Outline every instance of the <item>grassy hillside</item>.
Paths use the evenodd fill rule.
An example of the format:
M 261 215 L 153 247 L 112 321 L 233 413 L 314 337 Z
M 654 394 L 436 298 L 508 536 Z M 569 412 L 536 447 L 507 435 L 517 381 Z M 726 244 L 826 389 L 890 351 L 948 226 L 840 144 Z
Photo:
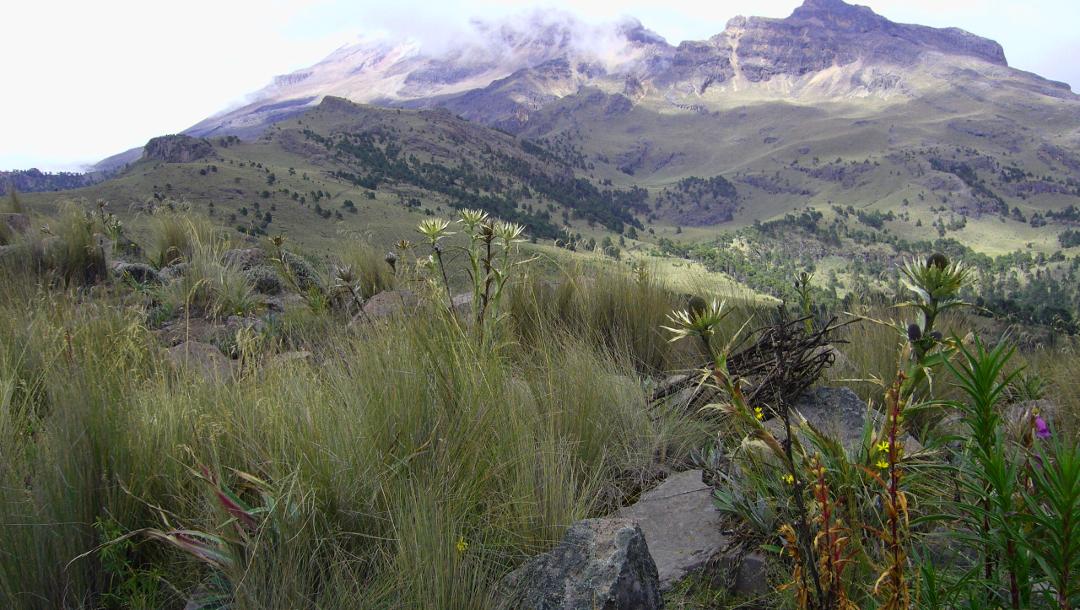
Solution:
M 777 321 L 777 306 L 671 258 L 632 272 L 623 265 L 546 246 L 517 251 L 517 228 L 468 213 L 449 227 L 426 217 L 416 247 L 400 249 L 394 266 L 348 239 L 335 247 L 348 269 L 306 262 L 291 240 L 240 251 L 240 234 L 194 215 L 156 211 L 145 228 L 144 261 L 172 257 L 157 280 L 148 268 L 111 266 L 114 257 L 137 258 L 125 239 L 99 244 L 112 219 L 70 208 L 49 221 L 51 234 L 24 233 L 0 249 L 0 479 L 0 602 L 11 608 L 182 608 L 194 605 L 243 608 L 492 608 L 500 599 L 500 579 L 526 559 L 553 546 L 574 520 L 611 514 L 671 470 L 699 467 L 726 478 L 724 513 L 748 550 L 775 544 L 777 526 L 799 519 L 774 458 L 759 454 L 762 421 L 786 405 L 772 394 L 752 411 L 729 381 L 752 393 L 758 374 L 741 379 L 718 358 L 703 371 L 719 386 L 722 411 L 701 411 L 677 400 L 653 401 L 651 392 L 669 375 L 686 373 Z M 994 342 L 1002 332 L 948 302 L 962 282 L 924 305 L 943 308 L 918 339 L 906 327 L 913 314 L 878 303 L 848 303 L 864 320 L 837 332 L 822 383 L 844 384 L 875 400 L 899 367 L 949 377 L 940 360 L 919 360 L 915 348 L 962 363 L 959 338 L 970 332 Z M 849 489 L 851 526 L 859 540 L 842 591 L 862 605 L 880 597 L 870 590 L 882 557 L 880 496 L 872 475 L 878 449 L 839 450 L 835 440 L 818 440 L 790 467 L 803 478 L 828 458 L 830 489 Z M 1045 398 L 1054 438 L 1071 443 L 1077 432 L 1076 344 L 1065 338 L 1055 345 L 1028 345 L 1007 370 L 1031 366 L 1009 384 L 1001 408 L 1026 409 L 1027 399 Z M 887 464 L 910 473 L 913 517 L 942 510 L 963 534 L 973 533 L 943 477 L 978 477 L 970 463 L 954 473 L 945 458 L 955 423 L 927 403 L 913 408 L 905 429 L 920 435 L 927 449 Z M 742 602 L 791 607 L 793 559 L 769 557 L 770 589 L 766 597 Z M 717 584 L 686 583 L 667 598 L 676 607 L 699 607 L 733 602 Z M 996 441 L 1014 464 L 1043 445 L 1031 445 L 1030 411 L 1010 423 L 1020 436 Z M 809 311 L 811 329 L 842 313 L 813 287 L 786 315 Z M 921 401 L 964 396 L 957 388 L 938 382 L 905 390 Z M 462 270 L 443 271 L 439 259 L 453 254 L 479 262 L 471 278 Z M 968 584 L 971 595 L 994 597 L 997 584 L 989 579 Z M 878 447 L 885 431 L 869 416 L 863 432 Z M 483 297 L 448 304 L 461 285 Z M 1022 586 L 1032 588 L 1054 572 L 1041 567 Z M 267 276 L 279 277 L 278 295 L 261 295 Z M 966 558 L 969 537 L 952 541 Z M 374 302 L 402 305 L 379 313 Z M 926 551 L 922 537 L 904 542 Z M 688 288 L 707 304 L 687 301 Z M 919 259 L 914 269 L 938 268 Z

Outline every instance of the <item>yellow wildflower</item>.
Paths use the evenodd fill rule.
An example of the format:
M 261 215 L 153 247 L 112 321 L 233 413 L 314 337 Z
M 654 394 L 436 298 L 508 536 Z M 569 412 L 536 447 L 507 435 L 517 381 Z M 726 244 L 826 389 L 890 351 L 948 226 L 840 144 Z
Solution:
M 877 444 L 877 450 L 883 453 L 888 452 L 890 448 L 890 444 L 888 440 L 884 440 Z
M 783 478 L 784 482 L 790 485 L 794 485 L 795 479 L 793 475 L 789 473 L 790 474 L 786 474 Z
M 764 415 L 763 411 L 761 407 L 755 407 L 753 408 L 755 418 L 759 421 L 764 421 Z
M 458 553 L 464 553 L 468 548 L 468 542 L 466 542 L 463 536 L 460 536 L 455 546 Z
M 876 465 L 879 469 L 885 469 L 889 468 L 889 464 L 890 465 L 888 461 L 884 459 L 879 459 L 879 460 Z

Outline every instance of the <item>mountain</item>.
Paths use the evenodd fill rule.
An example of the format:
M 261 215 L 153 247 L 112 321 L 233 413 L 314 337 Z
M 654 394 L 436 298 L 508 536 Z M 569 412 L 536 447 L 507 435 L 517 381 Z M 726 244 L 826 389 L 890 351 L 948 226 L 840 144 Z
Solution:
M 589 26 L 564 15 L 535 14 L 523 20 L 500 23 L 473 22 L 474 34 L 459 45 L 430 55 L 417 43 L 363 43 L 339 49 L 318 64 L 275 79 L 270 86 L 254 94 L 249 104 L 197 124 L 189 132 L 201 136 L 224 132 L 244 136 L 313 105 L 326 94 L 378 105 L 444 106 L 472 120 L 514 131 L 527 128 L 533 113 L 556 101 L 590 88 L 625 97 L 633 104 L 652 104 L 670 111 L 719 108 L 764 99 L 809 102 L 856 98 L 909 99 L 950 86 L 957 76 L 966 82 L 974 79 L 1044 97 L 1073 99 L 1068 87 L 1008 68 L 1003 48 L 997 43 L 954 28 L 942 29 L 892 23 L 865 7 L 849 5 L 841 0 L 808 0 L 787 19 L 733 18 L 722 32 L 705 41 L 687 41 L 674 46 L 633 20 L 608 26 Z
M 409 133 L 407 151 L 443 147 L 448 137 L 438 125 L 446 118 L 483 141 L 511 140 L 558 165 L 562 176 L 580 181 L 587 207 L 601 204 L 604 190 L 621 193 L 611 218 L 589 217 L 587 223 L 601 227 L 649 227 L 657 236 L 682 234 L 682 228 L 701 227 L 689 236 L 708 239 L 718 227 L 738 227 L 780 218 L 807 208 L 846 219 L 855 208 L 881 233 L 914 241 L 936 232 L 993 254 L 1029 247 L 1050 253 L 1058 248 L 1056 225 L 1067 229 L 1080 202 L 1080 98 L 1066 86 L 1010 67 L 1000 44 L 964 31 L 894 23 L 866 8 L 835 0 L 808 0 L 785 19 L 735 17 L 713 38 L 673 45 L 635 20 L 592 26 L 563 14 L 538 13 L 498 23 L 475 21 L 470 32 L 435 52 L 410 41 L 369 41 L 342 48 L 312 67 L 279 77 L 243 106 L 204 120 L 185 134 L 214 141 L 228 137 L 289 154 L 287 167 L 322 167 L 330 150 L 345 154 L 333 133 L 315 130 L 329 149 L 281 149 L 284 134 L 309 121 L 308 114 L 353 103 L 351 112 L 371 115 L 379 108 L 404 110 L 409 119 L 392 133 Z M 340 183 L 342 171 L 369 185 L 368 176 L 380 174 L 378 192 L 438 205 L 457 205 L 463 198 L 433 189 L 416 175 L 370 167 L 399 161 L 374 155 L 321 171 Z M 492 190 L 473 184 L 471 196 L 490 196 L 525 205 L 552 206 L 541 236 L 565 228 L 558 218 L 565 210 L 574 231 L 586 220 L 565 195 L 532 198 L 506 187 L 534 189 L 481 156 Z M 429 159 L 457 173 L 462 165 L 450 154 Z M 171 160 L 152 154 L 134 165 L 142 169 Z M 362 138 L 376 138 L 385 155 L 385 134 L 374 128 Z M 116 163 L 133 162 L 142 150 L 114 157 Z M 170 181 L 179 191 L 187 183 Z

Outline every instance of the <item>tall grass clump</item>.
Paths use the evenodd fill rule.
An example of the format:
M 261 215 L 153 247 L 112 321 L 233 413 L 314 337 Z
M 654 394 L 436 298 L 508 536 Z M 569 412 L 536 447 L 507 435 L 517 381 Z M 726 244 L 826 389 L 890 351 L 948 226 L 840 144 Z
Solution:
M 220 230 L 213 227 L 208 219 L 192 214 L 181 213 L 159 208 L 150 216 L 146 224 L 149 235 L 148 257 L 157 267 L 161 268 L 177 263 L 191 260 L 195 255 L 196 249 L 214 241 L 220 241 L 214 234 Z
M 13 184 L 9 184 L 4 202 L 5 203 L 3 211 L 6 213 L 25 214 L 27 210 L 18 196 L 17 190 Z
M 183 312 L 187 315 L 217 318 L 233 315 L 246 315 L 259 308 L 259 301 L 249 278 L 237 263 L 224 261 L 223 256 L 230 246 L 228 239 L 219 233 L 212 232 L 206 233 L 196 220 L 187 225 L 184 241 L 188 244 L 184 261 L 186 265 L 184 272 L 179 278 L 159 288 L 157 297 L 174 311 Z
M 659 455 L 684 454 L 708 438 L 700 425 L 649 407 L 631 362 L 562 330 L 537 331 L 531 343 L 510 342 L 498 350 L 480 345 L 439 305 L 353 333 L 324 335 L 311 362 L 252 364 L 235 379 L 219 382 L 166 366 L 139 312 L 87 306 L 62 293 L 47 292 L 47 306 L 22 299 L 0 299 L 0 395 L 5 401 L 2 450 L 7 462 L 0 497 L 0 600 L 6 608 L 100 607 L 135 590 L 145 607 L 180 608 L 193 598 L 237 608 L 353 607 L 394 608 L 490 608 L 500 578 L 524 558 L 552 546 L 574 520 L 603 513 L 621 501 L 618 482 L 648 468 Z
M 381 253 L 368 243 L 362 242 L 350 242 L 341 249 L 338 255 L 343 266 L 353 271 L 357 278 L 356 283 L 358 295 L 363 299 L 367 299 L 380 292 L 394 289 L 397 285 L 394 267 L 388 262 L 386 254 Z

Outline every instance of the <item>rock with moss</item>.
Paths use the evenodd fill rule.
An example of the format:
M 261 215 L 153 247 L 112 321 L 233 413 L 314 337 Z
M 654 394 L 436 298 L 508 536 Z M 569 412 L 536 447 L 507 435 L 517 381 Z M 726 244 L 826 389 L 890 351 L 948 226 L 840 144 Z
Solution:
M 244 274 L 247 279 L 252 285 L 256 292 L 266 295 L 276 295 L 281 293 L 283 289 L 283 283 L 276 270 L 272 267 L 268 265 L 261 265 L 245 270 Z
M 319 290 L 323 289 L 322 282 L 318 274 L 310 263 L 302 257 L 294 253 L 285 251 L 281 256 L 281 261 L 285 269 L 298 289 L 302 291 Z
M 152 267 L 143 263 L 130 263 L 121 261 L 117 261 L 112 266 L 113 273 L 116 277 L 126 281 L 130 281 L 140 285 L 161 284 L 163 280 L 160 274 Z
M 185 262 L 178 262 L 160 269 L 159 273 L 164 281 L 169 282 L 174 281 L 183 277 L 186 275 L 190 268 L 190 264 Z
M 245 271 L 258 267 L 267 265 L 268 258 L 265 252 L 259 248 L 239 248 L 226 251 L 222 256 L 222 261 L 225 265 L 236 267 Z

